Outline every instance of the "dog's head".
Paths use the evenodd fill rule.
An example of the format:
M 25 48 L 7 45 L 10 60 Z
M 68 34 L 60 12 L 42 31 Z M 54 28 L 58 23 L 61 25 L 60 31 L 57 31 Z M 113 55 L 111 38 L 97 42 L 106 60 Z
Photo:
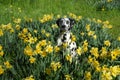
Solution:
M 61 31 L 67 31 L 71 30 L 74 24 L 75 24 L 75 20 L 70 18 L 61 18 L 56 21 L 56 22 L 58 26 L 59 26 Z

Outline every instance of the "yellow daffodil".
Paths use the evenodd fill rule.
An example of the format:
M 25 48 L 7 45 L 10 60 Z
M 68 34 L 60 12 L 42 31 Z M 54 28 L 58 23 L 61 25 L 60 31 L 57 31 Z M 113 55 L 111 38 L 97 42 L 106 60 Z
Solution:
M 66 55 L 66 60 L 70 62 L 71 64 L 72 60 L 72 56 L 69 54 Z
M 36 58 L 35 58 L 31 56 L 30 55 L 30 59 L 29 60 L 31 64 L 35 62 L 36 60 Z
M 96 41 L 97 38 L 97 35 L 93 35 L 93 37 Z
M 88 51 L 88 47 L 87 46 L 83 46 L 83 51 L 86 52 Z
M 103 22 L 99 19 L 98 18 L 97 23 L 101 23 Z M 101 9 L 104 10 L 104 9 L 105 8 Z
M 76 20 L 78 21 L 82 19 L 82 16 L 77 16 L 77 19 Z
M 31 76 L 27 77 L 24 79 L 22 80 L 35 80 L 32 74 Z
M 52 27 L 53 29 L 58 28 L 57 24 L 52 24 Z
M 61 49 L 57 46 L 54 47 L 55 52 L 61 51 L 59 50 Z
M 37 40 L 36 36 L 35 38 L 31 37 L 30 38 L 28 41 L 30 44 L 34 44 Z
M 10 61 L 6 61 L 5 63 L 4 61 L 4 66 L 5 64 L 6 68 L 10 69 L 8 68 L 12 68 L 12 65 L 8 62 Z
M 115 50 L 111 51 L 111 58 L 112 60 L 116 60 L 117 58 L 120 54 L 120 49 L 113 49 Z
M 69 16 L 74 19 L 75 19 L 76 21 L 77 17 L 75 14 L 71 13 L 69 13 Z
M 74 35 L 73 34 L 71 40 L 74 41 L 76 41 L 76 36 Z
M 24 34 L 28 33 L 28 29 L 26 28 L 24 28 L 23 31 Z
M 81 32 L 80 35 L 84 36 L 85 33 L 83 32 Z
M 100 72 L 101 69 L 100 64 L 95 58 L 94 56 L 93 59 L 90 55 L 88 58 L 88 63 L 92 65 L 98 73 L 99 72 Z
M 62 17 L 67 18 L 67 16 L 65 15 Z
M 72 80 L 70 75 L 66 74 L 68 75 L 65 75 L 65 80 Z
M 2 46 L 1 44 L 0 46 L 0 51 L 1 51 L 3 47 Z
M 60 62 L 56 62 L 56 65 L 58 69 L 61 68 L 61 63 Z
M 20 25 L 17 24 L 15 28 L 17 29 L 15 30 L 20 30 Z
M 83 43 L 83 46 L 88 46 L 88 43 L 86 39 Z
M 90 31 L 90 24 L 87 24 L 86 26 L 86 30 L 89 31 Z
M 0 74 L 1 76 L 4 72 L 4 70 L 1 64 L 0 67 Z
M 18 23 L 21 23 L 21 19 L 19 18 L 17 19 L 16 20 L 15 18 L 14 23 L 20 24 Z
M 107 28 L 111 29 L 112 27 L 112 25 L 108 25 L 108 27 Z
M 52 60 L 50 67 L 51 65 L 52 70 L 56 71 L 57 69 L 56 63 L 53 61 Z
M 0 36 L 3 36 L 3 31 L 4 30 L 0 29 Z
M 112 45 L 111 44 L 109 40 L 105 40 L 107 41 L 104 41 L 104 45 L 108 46 Z
M 87 71 L 86 73 L 85 71 L 85 80 L 91 80 L 92 74 L 91 76 L 91 72 Z
M 46 57 L 47 55 L 46 51 L 42 51 L 39 53 L 42 57 Z
M 31 46 L 26 46 L 24 49 L 24 54 L 29 55 L 27 56 L 31 56 L 34 55 L 33 50 Z
M 88 62 L 89 64 L 92 63 L 94 58 L 93 59 L 90 55 L 88 58 Z
M 88 51 L 88 43 L 86 39 L 83 43 L 83 51 L 86 52 Z
M 78 48 L 76 51 L 78 55 L 81 55 L 82 53 L 82 49 L 83 48 L 79 47 Z
M 5 25 L 7 31 L 8 30 L 12 29 L 12 24 L 11 23 L 7 23 L 9 24 Z
M 36 48 L 34 51 L 35 54 L 39 54 L 42 53 L 42 52 L 41 48 Z
M 12 27 L 10 30 L 10 33 L 14 33 L 14 29 Z
M 104 25 L 108 25 L 109 23 L 109 21 L 104 21 L 103 23 Z
M 112 2 L 112 0 L 107 0 L 107 2 Z
M 120 41 L 120 36 L 116 39 L 119 41 Z
M 46 31 L 43 29 L 41 31 L 42 34 L 45 34 Z
M 57 17 L 58 18 L 62 17 L 58 14 Z
M 3 50 L 0 51 L 0 56 L 3 56 L 4 54 Z
M 120 66 L 110 66 L 110 69 L 111 75 L 115 77 L 120 74 Z
M 100 72 L 101 71 L 101 67 L 100 66 L 96 66 L 96 68 L 95 66 L 96 72 Z
M 103 6 L 102 11 L 105 11 L 105 8 Z
M 39 31 L 35 30 L 32 32 L 36 33 Z
M 53 19 L 53 14 L 49 15 L 47 15 L 45 14 L 42 19 L 40 19 L 38 20 L 42 23 L 49 21 Z
M 68 45 L 67 43 L 64 43 L 62 44 L 64 49 L 66 49 Z
M 100 57 L 103 58 L 107 56 L 107 51 L 106 47 L 102 47 Z
M 108 65 L 103 65 L 101 69 L 102 72 L 108 72 L 109 70 L 110 69 L 106 66 Z
M 110 72 L 103 72 L 101 76 L 101 80 L 113 80 L 112 76 Z
M 61 66 L 60 62 L 56 62 L 52 61 L 50 67 L 51 65 L 52 70 L 57 71 L 57 68 L 58 70 Z
M 48 54 L 49 53 L 53 52 L 53 46 L 49 45 L 47 45 L 45 50 Z
M 50 37 L 50 33 L 45 33 L 46 37 Z
M 42 23 L 46 22 L 42 19 L 40 19 L 40 22 Z
M 40 46 L 45 46 L 47 44 L 46 40 L 42 40 L 39 42 Z
M 100 64 L 95 58 L 92 63 L 94 67 L 99 67 L 100 65 Z
M 96 31 L 89 31 L 88 34 L 88 36 L 93 36 L 95 32 Z
M 98 48 L 92 47 L 90 51 L 90 53 L 96 57 L 97 59 L 99 55 L 98 51 Z
M 51 69 L 50 68 L 46 68 L 45 73 L 49 75 L 51 74 Z

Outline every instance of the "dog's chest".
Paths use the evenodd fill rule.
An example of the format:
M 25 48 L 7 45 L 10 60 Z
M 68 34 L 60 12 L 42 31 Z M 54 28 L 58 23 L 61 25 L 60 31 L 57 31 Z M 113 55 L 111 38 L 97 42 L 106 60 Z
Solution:
M 61 41 L 64 42 L 69 42 L 71 40 L 71 36 L 70 32 L 67 32 L 62 35 L 61 36 Z
M 58 39 L 58 46 L 60 46 L 64 44 L 64 43 L 68 43 L 67 44 L 66 50 L 69 51 L 70 51 L 71 56 L 73 56 L 73 58 L 76 54 L 76 49 L 77 47 L 75 42 L 71 40 L 71 36 L 72 36 L 70 32 L 66 32 L 62 34 Z

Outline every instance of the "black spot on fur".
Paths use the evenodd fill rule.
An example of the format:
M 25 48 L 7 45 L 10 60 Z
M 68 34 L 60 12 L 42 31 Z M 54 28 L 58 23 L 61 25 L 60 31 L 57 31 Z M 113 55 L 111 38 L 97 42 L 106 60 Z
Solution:
M 68 30 L 70 31 L 72 28 L 71 26 Z
M 75 52 L 76 50 L 78 48 L 75 48 Z
M 66 34 L 64 34 L 63 37 L 62 41 L 63 43 L 66 39 Z
M 74 49 L 76 48 L 72 48 L 72 51 L 76 50 Z

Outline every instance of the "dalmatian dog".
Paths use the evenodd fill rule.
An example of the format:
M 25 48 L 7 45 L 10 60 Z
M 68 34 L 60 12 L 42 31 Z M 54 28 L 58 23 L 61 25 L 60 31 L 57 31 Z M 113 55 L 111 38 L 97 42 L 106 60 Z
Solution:
M 76 51 L 77 47 L 76 42 L 72 41 L 71 39 L 72 35 L 71 34 L 71 30 L 74 24 L 75 24 L 75 20 L 70 18 L 61 18 L 57 20 L 56 23 L 59 27 L 60 29 L 60 34 L 57 40 L 57 46 L 60 46 L 64 44 L 62 43 L 66 43 L 67 45 L 66 51 L 67 50 L 71 53 L 69 54 L 73 57 L 76 57 L 77 53 L 76 55 Z

